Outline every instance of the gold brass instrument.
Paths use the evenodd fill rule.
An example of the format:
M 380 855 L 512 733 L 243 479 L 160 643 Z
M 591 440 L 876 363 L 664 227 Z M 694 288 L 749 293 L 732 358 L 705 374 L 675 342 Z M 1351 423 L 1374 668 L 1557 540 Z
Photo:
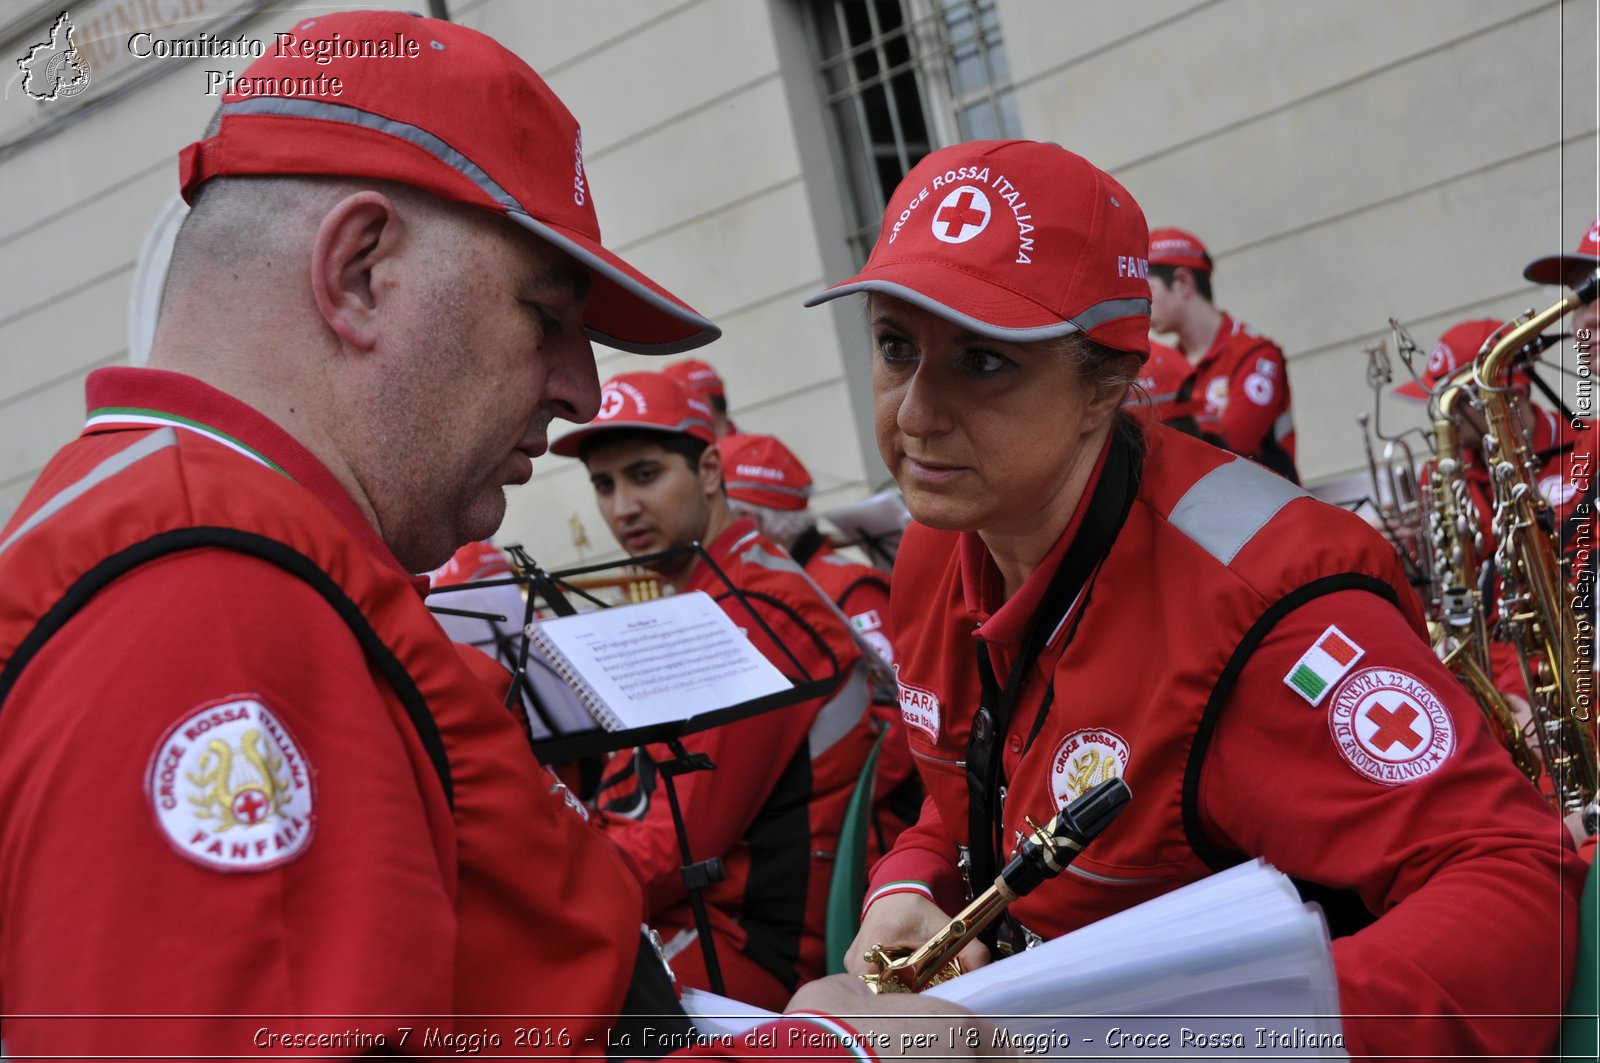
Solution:
M 1432 585 L 1434 564 L 1427 532 L 1427 510 L 1416 472 L 1417 464 L 1410 446 L 1402 438 L 1386 439 L 1381 462 L 1374 452 L 1368 432 L 1369 418 L 1364 412 L 1357 417 L 1363 429 L 1363 439 L 1373 490 L 1372 502 L 1386 537 L 1405 561 L 1408 576 L 1416 587 Z
M 1495 556 L 1501 581 L 1496 633 L 1514 645 L 1526 686 L 1538 750 L 1553 785 L 1561 813 L 1583 812 L 1587 824 L 1595 820 L 1597 780 L 1595 739 L 1589 702 L 1593 677 L 1580 681 L 1577 669 L 1593 667 L 1593 653 L 1579 653 L 1580 628 L 1576 617 L 1567 567 L 1559 552 L 1553 511 L 1538 489 L 1538 468 L 1521 426 L 1517 397 L 1509 385 L 1517 354 L 1569 311 L 1594 300 L 1600 287 L 1599 272 L 1563 300 L 1541 312 L 1524 315 L 1479 355 L 1474 374 L 1488 429 L 1484 442 L 1494 495 Z
M 1459 427 L 1464 409 L 1473 399 L 1470 370 L 1464 370 L 1437 387 L 1429 402 L 1429 455 L 1419 468 L 1404 437 L 1386 437 L 1365 412 L 1358 416 L 1373 486 L 1373 503 L 1386 536 L 1397 549 L 1423 602 L 1431 644 L 1438 657 L 1472 695 L 1489 724 L 1492 733 L 1524 775 L 1537 784 L 1541 767 L 1524 728 L 1493 681 L 1484 573 L 1487 548 L 1479 512 L 1465 477 Z M 1367 377 L 1377 404 L 1382 393 L 1393 383 L 1393 372 L 1382 342 L 1366 348 L 1369 359 Z M 1398 321 L 1388 319 L 1398 353 L 1413 374 L 1424 361 L 1421 350 Z M 1381 463 L 1377 458 L 1370 438 L 1374 433 L 1386 441 Z
M 1476 699 L 1499 743 L 1508 750 L 1519 770 L 1537 784 L 1541 765 L 1511 707 L 1493 682 L 1488 623 L 1481 579 L 1486 548 L 1478 511 L 1464 476 L 1459 429 L 1462 406 L 1471 401 L 1470 372 L 1465 370 L 1449 380 L 1430 403 L 1435 451 L 1427 470 L 1424 504 L 1428 553 L 1432 560 L 1431 581 L 1424 597 L 1431 641 L 1440 659 Z
M 1030 832 L 993 883 L 925 944 L 915 949 L 874 945 L 864 957 L 879 970 L 860 976 L 874 993 L 916 992 L 962 974 L 956 955 L 1002 913 L 1008 905 L 1065 869 L 1088 842 L 1100 834 L 1125 807 L 1132 794 L 1120 778 L 1111 778 L 1086 791 L 1042 827 L 1028 821 Z
M 1433 584 L 1433 561 L 1427 529 L 1426 500 L 1418 479 L 1417 462 L 1403 435 L 1392 437 L 1384 435 L 1376 417 L 1363 412 L 1357 415 L 1372 485 L 1371 501 L 1383 532 L 1401 556 L 1412 584 L 1423 589 Z M 1381 413 L 1381 395 L 1393 382 L 1392 366 L 1382 340 L 1365 348 L 1368 359 L 1367 381 L 1374 393 L 1374 415 Z M 1421 357 L 1421 351 L 1397 319 L 1388 319 L 1400 358 L 1413 370 Z M 1375 453 L 1372 440 L 1374 434 L 1385 441 L 1381 461 Z

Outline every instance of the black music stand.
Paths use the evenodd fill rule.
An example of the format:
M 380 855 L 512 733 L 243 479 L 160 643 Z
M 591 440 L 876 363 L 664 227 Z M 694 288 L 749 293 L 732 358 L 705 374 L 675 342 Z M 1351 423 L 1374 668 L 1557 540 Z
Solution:
M 577 613 L 568 596 L 575 595 L 602 609 L 609 605 L 571 582 L 583 575 L 695 554 L 758 626 L 784 654 L 793 668 L 792 688 L 680 719 L 613 732 L 600 727 L 562 734 L 535 696 L 528 711 L 537 712 L 552 737 L 540 738 L 527 732 L 534 754 L 544 764 L 568 763 L 630 748 L 664 743 L 673 755 L 668 759 L 652 761 L 661 777 L 672 816 L 682 864 L 681 871 L 696 923 L 696 929 L 713 992 L 726 996 L 703 891 L 725 877 L 720 857 L 694 861 L 675 785 L 676 776 L 717 767 L 706 754 L 690 752 L 682 743 L 683 737 L 808 700 L 830 696 L 847 678 L 840 670 L 827 677 L 814 677 L 699 543 L 634 558 L 555 571 L 543 570 L 517 543 L 504 547 L 518 573 L 511 576 L 444 587 L 434 594 L 513 584 L 527 586 L 522 629 L 535 622 L 537 603 L 542 600 L 558 617 Z M 524 635 L 515 649 L 511 681 L 503 703 L 509 709 L 533 693 L 527 679 L 529 639 Z M 506 616 L 429 604 L 432 611 L 482 619 L 491 623 L 509 621 Z M 496 638 L 504 661 L 510 646 Z

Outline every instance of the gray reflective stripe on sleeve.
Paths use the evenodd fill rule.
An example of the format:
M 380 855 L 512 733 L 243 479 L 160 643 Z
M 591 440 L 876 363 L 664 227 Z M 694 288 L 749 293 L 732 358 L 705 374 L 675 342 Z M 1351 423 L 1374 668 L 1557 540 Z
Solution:
M 781 556 L 770 553 L 759 543 L 755 543 L 740 555 L 740 559 L 774 570 L 798 574 L 805 580 L 821 602 L 839 619 L 852 643 L 861 654 L 869 669 L 891 687 L 895 682 L 892 667 L 878 650 L 857 631 L 854 624 L 801 566 L 785 553 Z
M 1291 411 L 1286 411 L 1275 420 L 1273 428 L 1273 440 L 1280 442 L 1293 431 L 1293 420 Z
M 830 554 L 818 559 L 822 563 L 840 567 L 857 567 L 860 563 L 852 560 L 848 557 L 836 554 Z M 883 579 L 887 583 L 887 574 L 875 569 Z
M 1281 477 L 1248 460 L 1236 458 L 1204 476 L 1190 487 L 1171 512 L 1168 521 L 1226 566 L 1230 564 L 1239 551 L 1260 529 L 1288 503 L 1300 497 L 1309 497 L 1308 493 Z
M 803 568 L 787 555 L 779 556 L 768 551 L 759 543 L 755 543 L 740 554 L 740 560 L 776 571 L 805 575 Z M 811 586 L 816 589 L 814 582 Z
M 819 711 L 808 733 L 810 758 L 815 761 L 856 727 L 868 710 L 870 702 L 870 692 L 866 665 L 858 663 L 840 690 Z
M 0 547 L 1 555 L 25 535 L 66 506 L 99 484 L 147 457 L 177 443 L 177 431 L 171 428 L 164 428 L 156 431 L 104 460 L 84 476 L 52 497 L 16 528 Z

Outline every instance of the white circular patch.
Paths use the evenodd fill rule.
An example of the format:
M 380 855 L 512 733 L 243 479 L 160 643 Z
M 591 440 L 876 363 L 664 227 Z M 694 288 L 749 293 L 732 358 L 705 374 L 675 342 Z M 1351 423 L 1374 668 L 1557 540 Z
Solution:
M 1259 373 L 1253 373 L 1245 379 L 1244 388 L 1247 397 L 1256 405 L 1265 406 L 1271 403 L 1274 393 L 1273 382 L 1267 377 Z
M 1541 479 L 1538 486 L 1541 493 L 1551 506 L 1562 506 L 1571 501 L 1579 492 L 1578 486 L 1560 474 L 1552 474 Z
M 599 410 L 597 416 L 597 420 L 608 420 L 616 417 L 621 411 L 625 403 L 625 397 L 619 390 L 608 388 L 603 390 Z
M 148 769 L 147 790 L 158 824 L 175 850 L 202 866 L 224 871 L 258 871 L 284 863 L 300 855 L 310 843 L 314 829 L 312 768 L 289 731 L 260 701 L 249 695 L 237 695 L 201 706 L 174 725 L 157 746 Z
M 942 242 L 954 244 L 963 243 L 977 236 L 986 228 L 992 213 L 988 198 L 982 189 L 972 185 L 962 185 L 949 192 L 935 211 L 932 223 L 932 234 Z
M 1229 383 L 1227 377 L 1213 378 L 1207 385 L 1206 394 L 1206 402 L 1209 407 L 1218 409 L 1227 407 L 1229 396 Z
M 1431 689 L 1409 673 L 1377 667 L 1364 669 L 1349 676 L 1334 693 L 1329 704 L 1329 726 L 1338 749 L 1354 770 L 1372 780 L 1392 787 L 1413 781 L 1437 770 L 1454 752 L 1456 741 L 1452 717 Z
M 886 638 L 881 630 L 862 631 L 861 636 L 878 654 L 886 664 L 892 665 L 894 661 L 894 649 L 892 643 Z
M 1068 734 L 1058 745 L 1052 756 L 1047 785 L 1055 808 L 1063 807 L 1096 784 L 1125 775 L 1131 752 L 1126 741 L 1115 732 L 1104 729 L 1083 729 Z

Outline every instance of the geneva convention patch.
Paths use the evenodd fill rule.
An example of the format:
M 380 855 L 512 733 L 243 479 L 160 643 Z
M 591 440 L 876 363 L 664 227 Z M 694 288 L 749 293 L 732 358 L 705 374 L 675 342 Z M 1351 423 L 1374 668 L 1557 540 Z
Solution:
M 1432 690 L 1409 672 L 1371 666 L 1352 675 L 1334 692 L 1329 705 L 1329 727 L 1340 753 L 1357 773 L 1383 785 L 1397 786 L 1419 779 L 1438 769 L 1454 751 L 1456 743 L 1452 717 Z

